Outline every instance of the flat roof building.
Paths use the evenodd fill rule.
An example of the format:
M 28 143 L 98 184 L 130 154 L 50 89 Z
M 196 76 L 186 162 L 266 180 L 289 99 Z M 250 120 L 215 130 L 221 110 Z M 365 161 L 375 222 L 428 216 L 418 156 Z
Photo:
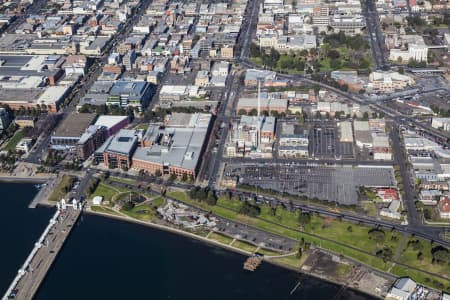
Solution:
M 117 81 L 112 87 L 109 93 L 107 101 L 107 105 L 115 105 L 123 107 L 129 107 L 127 106 L 138 107 L 141 111 L 148 106 L 151 95 L 151 89 L 150 84 L 144 81 Z
M 352 126 L 350 122 L 344 121 L 345 122 L 341 122 L 337 125 L 339 126 L 340 138 L 340 142 L 353 142 L 353 133 Z
M 107 136 L 115 135 L 117 132 L 125 127 L 129 124 L 129 120 L 128 116 L 115 116 L 103 115 L 98 117 L 97 122 L 96 120 L 95 125 L 102 126 L 106 127 L 107 131 Z
M 158 170 L 163 174 L 173 174 L 179 176 L 187 175 L 193 178 L 197 175 L 201 165 L 201 158 L 206 147 L 211 127 L 211 115 L 198 113 L 194 114 L 177 113 L 167 119 L 165 127 L 161 127 L 158 125 L 150 125 L 144 138 L 146 147 L 138 148 L 133 158 L 133 168 L 137 170 L 143 170 L 150 173 L 154 173 Z
M 260 101 L 260 109 L 261 113 L 265 111 L 269 114 L 274 111 L 278 113 L 282 113 L 287 111 L 288 105 L 288 99 L 281 99 L 261 98 Z M 254 109 L 258 108 L 258 98 L 239 98 L 237 106 L 237 110 L 244 110 L 248 112 Z
M 82 160 L 86 160 L 94 151 L 104 143 L 107 137 L 107 131 L 106 127 L 97 125 L 90 125 L 81 136 L 76 145 L 76 149 L 77 157 Z
M 137 147 L 138 143 L 138 138 L 136 130 L 131 130 L 121 129 L 115 136 L 111 136 L 95 153 L 96 158 L 98 158 L 99 154 L 102 156 L 102 161 L 107 167 L 112 168 L 116 168 L 127 169 L 131 168 L 132 162 L 132 157 Z
M 68 115 L 56 130 L 51 136 L 51 149 L 62 150 L 74 148 L 85 132 L 85 131 L 94 121 L 96 117 L 96 114 L 84 113 L 73 113 Z

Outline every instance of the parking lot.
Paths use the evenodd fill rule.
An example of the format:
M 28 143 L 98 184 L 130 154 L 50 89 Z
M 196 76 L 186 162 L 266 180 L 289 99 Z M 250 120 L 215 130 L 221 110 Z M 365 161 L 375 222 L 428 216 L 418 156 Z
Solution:
M 337 158 L 353 158 L 353 143 L 349 142 L 339 142 L 338 131 L 336 124 L 333 122 L 322 123 L 317 123 L 311 128 L 309 136 L 309 148 L 310 156 L 316 158 L 332 159 Z
M 231 222 L 224 219 L 219 218 L 217 225 L 217 231 L 225 234 L 232 237 L 248 241 L 254 244 L 278 250 L 289 252 L 295 247 L 295 241 L 278 236 L 267 232 L 261 231 L 245 225 Z
M 360 186 L 377 187 L 388 187 L 395 186 L 395 182 L 392 167 L 334 166 L 321 166 L 303 165 L 294 163 L 286 164 L 269 164 L 229 165 L 225 170 L 225 176 L 238 176 L 240 183 L 292 194 L 297 195 L 304 196 L 311 199 L 316 198 L 320 200 L 324 200 L 346 205 L 353 205 L 358 203 L 358 192 Z

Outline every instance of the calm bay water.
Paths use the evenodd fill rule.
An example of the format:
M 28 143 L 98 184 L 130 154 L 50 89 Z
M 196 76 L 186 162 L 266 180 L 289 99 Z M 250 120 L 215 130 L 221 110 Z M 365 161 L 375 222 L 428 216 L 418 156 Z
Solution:
M 36 300 L 107 299 L 218 299 L 248 300 L 257 299 L 333 299 L 341 287 L 264 263 L 255 273 L 242 271 L 242 265 L 245 257 L 206 244 L 173 234 L 142 226 L 85 214 L 73 231 L 36 296 Z M 0 289 L 2 293 L 7 287 L 48 221 L 53 210 L 44 208 L 28 209 L 27 205 L 36 192 L 32 185 L 0 184 L 1 206 L 0 219 L 3 250 L 0 259 Z M 348 291 L 339 299 L 373 299 L 367 296 Z M 290 292 L 299 280 L 303 283 L 291 296 Z

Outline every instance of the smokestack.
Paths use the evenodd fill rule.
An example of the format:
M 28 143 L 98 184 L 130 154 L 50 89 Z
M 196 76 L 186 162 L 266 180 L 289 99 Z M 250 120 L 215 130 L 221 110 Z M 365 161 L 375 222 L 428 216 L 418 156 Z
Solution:
M 260 116 L 260 80 L 258 77 L 258 96 L 257 111 L 257 115 L 259 119 Z

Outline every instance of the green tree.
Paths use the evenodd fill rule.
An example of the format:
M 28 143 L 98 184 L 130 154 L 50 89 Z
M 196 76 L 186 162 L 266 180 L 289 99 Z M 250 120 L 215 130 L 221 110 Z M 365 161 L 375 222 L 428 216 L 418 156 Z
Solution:
M 440 264 L 448 264 L 450 261 L 450 254 L 448 250 L 442 246 L 437 246 L 432 249 L 433 262 Z
M 256 217 L 260 214 L 261 210 L 259 206 L 255 204 L 253 204 L 248 201 L 244 201 L 244 202 L 239 211 L 239 213 L 250 216 L 251 217 Z
M 282 55 L 278 61 L 278 63 L 281 69 L 291 69 L 293 66 L 293 57 L 285 55 Z
M 298 220 L 301 225 L 301 226 L 305 226 L 307 224 L 311 221 L 311 217 L 310 213 L 304 212 L 300 212 L 298 216 Z
M 238 112 L 238 115 L 246 115 L 247 113 L 248 112 L 244 109 L 240 109 Z
M 182 178 L 181 176 L 181 181 L 184 182 L 185 182 L 189 179 L 188 178 L 187 174 L 183 173 Z
M 334 70 L 339 69 L 341 66 L 341 61 L 338 59 L 334 59 L 330 60 L 330 68 Z
M 369 239 L 373 240 L 374 241 L 379 244 L 384 242 L 385 240 L 385 233 L 381 230 L 376 228 L 369 231 Z

